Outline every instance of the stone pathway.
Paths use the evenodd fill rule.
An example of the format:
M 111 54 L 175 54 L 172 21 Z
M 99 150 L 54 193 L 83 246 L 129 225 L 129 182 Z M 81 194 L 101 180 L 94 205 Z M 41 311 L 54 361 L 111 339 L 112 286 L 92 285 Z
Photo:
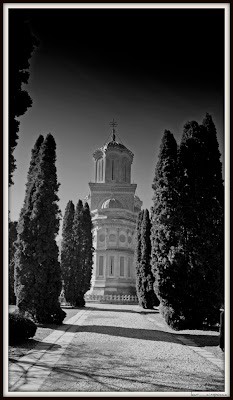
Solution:
M 184 393 L 213 392 L 224 392 L 224 366 L 223 359 L 217 358 L 185 336 L 166 331 L 158 314 L 138 313 L 139 307 L 135 306 L 121 306 L 101 304 L 89 304 L 86 308 L 80 311 L 46 338 L 17 362 L 11 365 L 9 371 L 9 392 L 44 392 L 45 396 L 49 392 L 72 392 L 76 393 L 117 392 L 180 392 Z
M 212 363 L 216 365 L 220 370 L 224 371 L 225 367 L 224 362 L 224 356 L 220 359 L 215 356 L 210 352 L 204 349 L 192 340 L 182 335 L 180 335 L 177 331 L 177 336 L 180 341 L 185 345 L 189 346 L 194 352 L 196 352 L 202 357 Z M 164 324 L 158 322 L 154 319 L 153 319 L 149 317 L 147 319 L 152 322 L 156 324 L 157 327 L 160 327 L 164 329 Z
M 58 330 L 53 331 L 53 333 L 49 335 L 39 344 L 25 356 L 21 357 L 20 361 L 11 365 L 9 371 L 9 391 L 38 391 L 43 384 L 44 380 L 48 377 L 52 369 L 56 364 L 66 349 L 73 339 L 78 326 L 82 325 L 90 312 L 83 310 L 80 311 Z

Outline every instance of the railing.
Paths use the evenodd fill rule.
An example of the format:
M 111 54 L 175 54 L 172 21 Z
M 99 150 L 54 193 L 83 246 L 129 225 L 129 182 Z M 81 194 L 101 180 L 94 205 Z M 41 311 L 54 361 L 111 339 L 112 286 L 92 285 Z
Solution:
M 129 295 L 84 295 L 85 301 L 96 302 L 116 303 L 124 303 L 128 304 L 131 303 L 136 304 L 138 303 L 138 299 L 137 296 Z

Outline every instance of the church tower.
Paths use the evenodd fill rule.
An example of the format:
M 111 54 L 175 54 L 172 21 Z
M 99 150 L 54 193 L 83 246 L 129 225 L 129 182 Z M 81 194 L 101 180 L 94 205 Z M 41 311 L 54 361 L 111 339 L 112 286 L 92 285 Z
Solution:
M 134 295 L 136 292 L 135 283 L 136 285 L 134 260 L 135 240 L 135 231 L 137 215 L 141 208 L 142 203 L 135 193 L 137 185 L 131 183 L 131 167 L 134 155 L 130 150 L 116 140 L 115 129 L 116 123 L 113 119 L 112 125 L 112 135 L 111 140 L 102 147 L 96 150 L 93 154 L 95 169 L 95 179 L 94 183 L 89 183 L 90 191 L 90 208 L 92 216 L 93 227 L 94 249 L 95 247 L 92 281 L 92 287 L 88 293 L 99 295 L 115 294 Z

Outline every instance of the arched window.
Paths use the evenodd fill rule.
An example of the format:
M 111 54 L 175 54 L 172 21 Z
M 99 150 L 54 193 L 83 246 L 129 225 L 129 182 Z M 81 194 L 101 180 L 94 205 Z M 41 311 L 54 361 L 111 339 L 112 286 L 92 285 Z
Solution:
M 128 258 L 128 276 L 130 279 L 131 273 L 131 258 Z
M 125 160 L 124 165 L 124 182 L 128 181 L 127 180 L 127 164 Z
M 100 162 L 100 181 L 103 181 L 103 159 L 101 159 Z
M 110 256 L 110 264 L 109 268 L 110 266 L 109 271 L 109 275 L 113 276 L 114 274 L 114 256 Z
M 103 276 L 103 265 L 104 257 L 103 256 L 99 256 L 99 276 Z
M 122 168 L 122 180 L 123 182 L 127 182 L 128 180 L 128 163 L 127 159 L 123 159 Z
M 113 159 L 112 158 L 111 167 L 112 180 L 115 180 L 115 164 Z
M 122 255 L 120 258 L 120 276 L 123 277 L 124 277 L 124 258 Z
M 103 181 L 103 159 L 99 159 L 97 162 L 97 181 L 99 182 Z

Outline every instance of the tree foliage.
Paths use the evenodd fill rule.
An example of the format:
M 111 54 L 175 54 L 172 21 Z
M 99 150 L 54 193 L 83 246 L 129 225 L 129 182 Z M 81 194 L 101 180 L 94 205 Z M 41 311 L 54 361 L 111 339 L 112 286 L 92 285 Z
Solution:
M 24 202 L 21 210 L 17 228 L 17 237 L 15 257 L 14 261 L 15 265 L 14 275 L 15 279 L 14 283 L 15 287 L 15 292 L 17 300 L 17 303 L 21 303 L 20 305 L 21 313 L 27 310 L 27 301 L 28 303 L 28 307 L 32 308 L 34 297 L 35 273 L 34 271 L 37 267 L 37 263 L 34 262 L 36 243 L 36 238 L 32 234 L 31 217 L 33 206 L 33 196 L 35 191 L 38 167 L 40 159 L 39 155 L 44 138 L 41 134 L 36 142 L 31 154 L 31 159 L 27 179 Z
M 215 127 L 211 117 L 207 114 L 201 126 L 196 121 L 185 123 L 179 154 L 180 173 L 179 177 L 180 199 L 180 205 L 182 212 L 182 223 L 185 233 L 182 243 L 188 274 L 187 278 L 189 293 L 186 297 L 186 303 L 185 318 L 188 325 L 200 325 L 205 321 L 209 323 L 216 323 L 219 319 L 219 309 L 223 299 L 223 273 L 224 269 L 223 218 L 223 184 L 220 158 Z
M 25 113 L 32 104 L 32 100 L 26 90 L 24 90 L 23 85 L 28 83 L 29 75 L 29 60 L 31 57 L 33 51 L 38 44 L 37 39 L 32 35 L 29 24 L 21 19 L 10 11 L 9 26 L 9 69 L 8 67 L 9 75 L 9 186 L 13 185 L 13 173 L 16 168 L 15 159 L 13 155 L 14 150 L 17 144 L 19 127 L 20 122 L 16 119 Z
M 74 287 L 75 283 L 74 276 L 74 261 L 73 257 L 74 253 L 73 230 L 73 226 L 75 209 L 73 202 L 69 201 L 66 207 L 63 222 L 62 234 L 61 253 L 61 266 L 64 294 L 67 302 L 74 303 Z
M 194 120 L 185 124 L 181 143 L 177 153 L 177 147 L 174 136 L 166 130 L 163 138 L 153 184 L 154 194 L 152 212 L 152 262 L 155 279 L 155 289 L 161 304 L 161 311 L 167 321 L 173 328 L 198 327 L 204 322 L 213 323 L 219 319 L 219 307 L 223 298 L 223 185 L 222 181 L 220 155 L 217 142 L 216 130 L 211 117 L 207 114 L 201 126 Z
M 83 274 L 84 270 L 83 265 L 84 260 L 83 253 L 84 250 L 83 247 L 84 232 L 83 227 L 83 203 L 80 199 L 76 206 L 74 218 L 73 229 L 74 251 L 73 257 L 74 267 L 74 283 L 73 304 L 76 306 L 82 307 L 86 304 L 83 296 L 84 295 L 82 287 L 83 285 Z
M 90 287 L 92 268 L 93 261 L 92 260 L 93 255 L 92 238 L 92 225 L 90 212 L 89 207 L 87 203 L 83 206 L 82 200 L 79 200 L 75 211 L 73 229 L 74 251 L 75 279 L 74 305 L 81 307 L 85 305 L 84 295 Z
M 32 157 L 28 175 L 28 179 L 24 204 L 20 216 L 18 227 L 17 249 L 15 255 L 15 289 L 17 300 L 17 305 L 21 313 L 28 312 L 38 323 L 61 323 L 66 314 L 61 310 L 58 298 L 62 288 L 60 265 L 58 259 L 58 248 L 56 242 L 56 236 L 59 229 L 60 211 L 57 203 L 59 199 L 57 195 L 59 185 L 57 181 L 57 175 L 55 163 L 56 159 L 56 144 L 52 135 L 49 133 L 43 142 L 41 136 L 37 142 L 35 147 L 32 152 Z
M 152 187 L 154 189 L 153 204 L 151 211 L 152 225 L 151 232 L 152 254 L 152 269 L 155 279 L 155 292 L 160 302 L 161 310 L 173 302 L 176 297 L 174 283 L 179 274 L 179 269 L 176 262 L 177 258 L 176 250 L 177 248 L 177 237 L 179 234 L 177 220 L 177 144 L 172 133 L 169 131 L 165 130 L 160 149 L 159 157 L 155 172 L 155 176 Z
M 16 248 L 15 246 L 15 242 L 17 239 L 17 221 L 9 221 L 9 304 L 16 304 L 16 297 L 14 291 L 14 256 Z
M 151 225 L 149 212 L 147 209 L 141 211 L 138 215 L 136 228 L 137 232 L 136 239 L 136 288 L 139 304 L 142 307 L 148 309 L 153 309 L 154 306 L 158 305 L 158 300 L 155 294 L 153 286 L 154 282 L 154 278 L 151 269 L 151 241 L 150 237 Z
M 90 289 L 91 285 L 92 270 L 93 262 L 93 254 L 94 250 L 93 245 L 93 241 L 92 228 L 93 228 L 90 210 L 89 206 L 87 202 L 85 202 L 83 211 L 83 215 L 84 239 L 83 247 L 84 249 L 84 279 L 83 288 L 84 294 Z
M 63 225 L 63 231 L 61 261 L 62 270 L 64 285 L 64 293 L 66 301 L 77 307 L 83 307 L 85 304 L 84 294 L 90 289 L 92 272 L 93 257 L 92 221 L 88 203 L 82 204 L 84 203 L 79 199 L 75 210 L 72 202 L 69 201 L 66 208 Z

